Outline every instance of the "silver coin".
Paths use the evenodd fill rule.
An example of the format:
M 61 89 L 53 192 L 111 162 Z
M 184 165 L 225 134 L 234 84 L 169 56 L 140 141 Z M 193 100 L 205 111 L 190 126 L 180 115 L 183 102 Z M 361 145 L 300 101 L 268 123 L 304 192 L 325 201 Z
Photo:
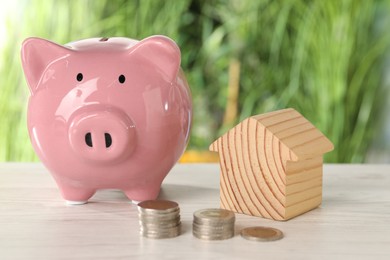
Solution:
M 200 232 L 206 234 L 216 234 L 229 233 L 234 232 L 234 227 L 227 228 L 223 229 L 213 229 L 201 228 L 193 227 L 193 230 L 197 232 Z
M 180 215 L 180 211 L 178 210 L 172 211 L 154 210 L 149 210 L 147 211 L 139 211 L 138 216 L 141 217 L 148 217 L 165 218 L 172 218 L 178 215 Z
M 164 229 L 174 227 L 179 225 L 182 223 L 179 221 L 174 221 L 176 222 L 168 223 L 163 225 L 159 224 L 147 223 L 140 222 L 140 227 L 155 229 Z
M 234 227 L 232 227 L 221 229 L 215 229 L 205 228 L 201 228 L 193 227 L 193 230 L 195 230 L 199 232 L 203 232 L 214 233 L 212 232 L 216 233 L 229 232 L 234 230 Z
M 167 229 L 161 230 L 145 228 L 140 228 L 141 233 L 142 232 L 154 234 L 163 234 L 168 233 L 175 232 L 175 230 L 180 229 L 179 225 L 178 227 L 174 227 Z
M 181 224 L 180 220 L 179 222 L 171 223 L 172 224 L 167 224 L 163 226 L 162 225 L 158 225 L 150 224 L 140 223 L 140 227 L 141 229 L 158 230 L 165 230 L 169 229 L 174 228 L 181 225 Z
M 234 235 L 224 236 L 207 236 L 194 234 L 192 235 L 198 239 L 205 240 L 223 240 L 230 239 L 235 236 Z
M 180 217 L 178 217 L 171 220 L 163 220 L 165 221 L 158 220 L 154 220 L 150 219 L 148 220 L 140 219 L 139 222 L 141 225 L 142 223 L 146 225 L 162 226 L 171 225 L 172 223 L 176 223 L 180 222 Z
M 141 232 L 147 234 L 145 233 L 149 234 L 162 235 L 167 234 L 176 233 L 181 229 L 179 225 L 178 227 L 173 228 L 164 230 L 157 230 L 145 229 L 141 228 L 140 231 Z
M 257 241 L 274 241 L 283 238 L 283 232 L 275 228 L 267 227 L 255 226 L 257 227 L 251 227 L 241 230 L 241 236 L 246 239 L 248 240 Z
M 146 200 L 148 201 L 143 201 L 138 204 L 138 208 L 139 212 L 146 213 L 144 212 L 151 213 L 156 213 L 161 212 L 165 213 L 170 212 L 175 212 L 179 210 L 178 204 L 175 202 L 167 200 Z
M 234 230 L 230 231 L 220 232 L 207 232 L 203 231 L 193 230 L 193 233 L 200 234 L 198 235 L 213 236 L 225 236 L 227 235 L 234 234 Z
M 162 222 L 156 221 L 155 222 L 151 221 L 144 221 L 140 220 L 139 223 L 140 225 L 156 227 L 163 227 L 172 226 L 172 225 L 180 223 L 180 218 L 179 218 L 172 221 L 166 221 Z
M 198 233 L 211 234 L 217 234 L 230 233 L 234 232 L 234 227 L 223 229 L 213 229 L 199 228 L 193 227 L 193 231 L 200 232 Z
M 194 230 L 193 231 L 193 235 L 197 237 L 202 237 L 219 238 L 221 239 L 233 237 L 234 236 L 234 232 L 216 233 L 210 233 L 198 232 Z
M 234 227 L 234 222 L 225 223 L 211 224 L 213 225 L 207 224 L 198 223 L 194 221 L 193 223 L 193 227 L 198 228 L 216 229 L 224 229 Z
M 176 218 L 180 216 L 180 212 L 179 211 L 177 212 L 170 213 L 170 212 L 163 214 L 164 213 L 153 214 L 155 213 L 138 214 L 139 218 L 146 219 L 146 220 L 150 219 L 163 220 L 168 220 Z
M 216 226 L 229 225 L 234 225 L 235 220 L 231 220 L 227 221 L 223 220 L 218 221 L 214 220 L 210 220 L 204 219 L 202 220 L 194 219 L 193 222 L 194 223 L 198 225 L 200 225 L 210 227 Z
M 181 228 L 181 223 L 178 223 L 177 225 L 169 227 L 162 228 L 160 227 L 156 228 L 152 227 L 140 226 L 140 230 L 155 232 L 169 232 L 171 230 L 178 229 L 176 228 Z
M 152 217 L 143 217 L 139 218 L 140 221 L 145 223 L 158 224 L 162 225 L 174 222 L 176 221 L 176 222 L 180 220 L 180 215 L 179 215 L 172 218 L 166 219 L 164 217 L 164 219 Z
M 176 236 L 180 235 L 181 230 L 179 227 L 168 232 L 155 232 L 145 231 L 143 230 L 139 233 L 143 236 L 149 238 L 153 238 L 157 239 L 168 238 L 176 237 Z
M 154 239 L 163 239 L 172 238 L 176 237 L 180 235 L 180 233 L 176 233 L 178 234 L 162 235 L 156 235 L 142 234 L 143 237 Z
M 206 235 L 202 233 L 199 233 L 195 231 L 193 231 L 193 234 L 196 238 L 204 240 L 223 240 L 228 239 L 234 237 L 234 232 L 233 232 L 226 234 L 220 234 Z

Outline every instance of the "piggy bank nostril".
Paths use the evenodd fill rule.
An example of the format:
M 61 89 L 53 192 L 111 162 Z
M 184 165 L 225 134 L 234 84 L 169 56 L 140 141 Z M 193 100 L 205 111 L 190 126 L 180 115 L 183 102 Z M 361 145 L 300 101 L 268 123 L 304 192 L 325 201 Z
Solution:
M 90 147 L 93 147 L 92 141 L 92 137 L 90 132 L 88 132 L 85 136 L 85 140 L 86 144 Z
M 109 148 L 110 147 L 112 143 L 112 139 L 110 134 L 108 133 L 103 134 L 105 135 L 105 140 L 106 148 Z

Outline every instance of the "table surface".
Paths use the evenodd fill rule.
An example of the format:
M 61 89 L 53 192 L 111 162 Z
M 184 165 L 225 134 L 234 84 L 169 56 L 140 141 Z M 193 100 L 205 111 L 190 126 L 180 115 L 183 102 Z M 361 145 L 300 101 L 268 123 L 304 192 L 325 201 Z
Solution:
M 280 222 L 238 214 L 236 214 L 236 234 L 234 238 L 221 241 L 208 241 L 200 240 L 192 236 L 192 226 L 193 212 L 204 208 L 219 207 L 219 166 L 215 164 L 177 164 L 164 181 L 162 191 L 159 198 L 177 201 L 180 205 L 183 233 L 177 238 L 157 240 L 140 237 L 137 211 L 137 207 L 129 202 L 122 192 L 114 190 L 99 191 L 88 204 L 79 206 L 67 206 L 62 199 L 51 176 L 40 163 L 1 163 L 0 170 L 0 259 L 180 259 L 370 259 L 390 259 L 390 165 L 324 165 L 323 202 L 320 207 L 286 222 Z M 240 237 L 239 232 L 242 228 L 259 225 L 278 228 L 284 232 L 285 236 L 282 240 L 270 242 L 256 242 L 246 240 Z

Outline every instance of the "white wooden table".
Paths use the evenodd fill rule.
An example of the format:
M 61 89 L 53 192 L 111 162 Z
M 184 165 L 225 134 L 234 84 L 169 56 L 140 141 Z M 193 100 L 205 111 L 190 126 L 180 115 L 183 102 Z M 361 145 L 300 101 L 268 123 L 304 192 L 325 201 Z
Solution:
M 136 205 L 131 205 L 121 192 L 112 190 L 98 192 L 88 204 L 80 206 L 66 206 L 61 198 L 53 180 L 41 164 L 30 164 L 2 163 L 0 167 L 0 259 L 187 259 L 359 259 L 390 259 L 390 165 L 325 165 L 323 203 L 321 207 L 286 222 L 279 222 L 236 214 L 236 237 L 222 241 L 202 241 L 193 237 L 191 228 L 193 212 L 199 209 L 219 206 L 219 166 L 215 164 L 197 164 L 177 165 L 164 182 L 160 198 L 177 201 L 180 205 L 183 228 L 183 235 L 172 239 L 156 240 L 140 237 Z M 282 240 L 271 242 L 256 242 L 244 240 L 238 234 L 243 227 L 262 225 L 278 228 L 284 232 L 285 236 Z

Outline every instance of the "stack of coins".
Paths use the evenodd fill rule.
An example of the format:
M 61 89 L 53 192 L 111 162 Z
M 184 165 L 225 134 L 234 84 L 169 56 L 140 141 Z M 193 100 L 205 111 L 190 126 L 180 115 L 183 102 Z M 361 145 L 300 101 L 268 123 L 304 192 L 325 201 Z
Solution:
M 221 209 L 202 209 L 204 210 L 199 210 L 194 213 L 193 228 L 193 235 L 199 239 L 210 240 L 221 240 L 228 239 L 234 236 L 234 230 L 235 216 L 233 212 L 227 210 Z
M 180 233 L 181 222 L 180 221 L 180 210 L 178 205 L 176 202 L 165 200 L 149 200 L 138 203 L 138 207 L 140 228 L 140 232 L 142 236 L 149 238 L 161 239 L 164 238 L 170 238 L 178 236 Z

